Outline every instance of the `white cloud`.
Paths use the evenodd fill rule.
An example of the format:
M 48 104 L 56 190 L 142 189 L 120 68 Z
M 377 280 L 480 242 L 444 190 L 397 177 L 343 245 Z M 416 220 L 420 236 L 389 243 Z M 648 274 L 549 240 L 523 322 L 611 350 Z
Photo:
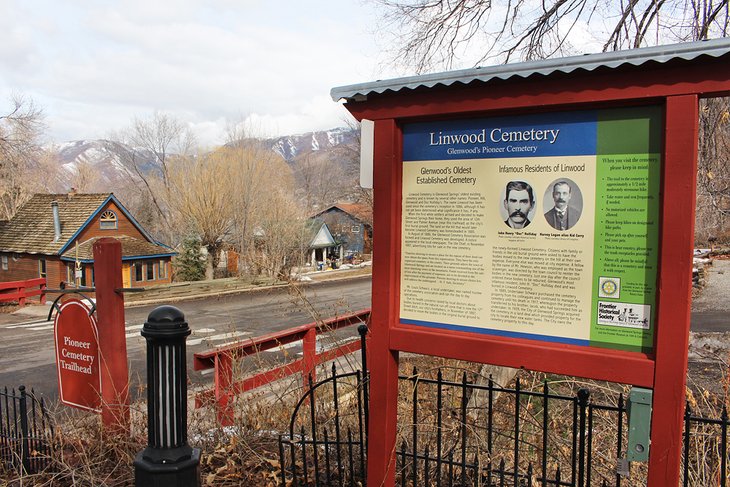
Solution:
M 332 86 L 369 80 L 374 72 L 374 55 L 364 8 L 329 0 L 294 2 L 285 6 L 261 1 L 216 0 L 203 6 L 194 0 L 179 0 L 174 4 L 136 0 L 89 2 L 43 0 L 18 9 L 12 19 L 0 18 L 8 39 L 0 51 L 0 94 L 12 89 L 29 94 L 45 107 L 52 136 L 58 140 L 101 137 L 128 124 L 134 115 L 145 116 L 158 109 L 184 118 L 196 130 L 202 143 L 212 144 L 221 138 L 226 120 L 239 118 L 241 113 L 248 113 L 274 135 L 341 126 L 345 111 L 327 97 Z

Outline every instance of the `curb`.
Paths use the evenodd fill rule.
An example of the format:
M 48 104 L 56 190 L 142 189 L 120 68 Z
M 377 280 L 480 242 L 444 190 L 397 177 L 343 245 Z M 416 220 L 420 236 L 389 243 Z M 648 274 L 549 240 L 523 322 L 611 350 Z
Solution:
M 205 298 L 253 292 L 261 292 L 290 287 L 292 283 L 283 283 L 274 285 L 262 286 L 240 289 L 236 289 L 183 296 L 134 301 L 125 303 L 125 308 L 130 308 L 146 306 L 156 304 L 166 304 Z M 345 275 L 331 278 L 324 280 L 298 281 L 293 284 L 305 286 L 320 285 L 337 281 L 371 278 L 373 274 L 362 274 L 354 276 L 349 276 Z
M 3 324 L 0 324 L 0 328 L 5 328 L 10 326 L 15 327 L 33 325 L 38 325 L 52 322 L 54 320 L 48 320 L 44 318 L 39 318 L 34 320 L 19 322 L 15 322 Z

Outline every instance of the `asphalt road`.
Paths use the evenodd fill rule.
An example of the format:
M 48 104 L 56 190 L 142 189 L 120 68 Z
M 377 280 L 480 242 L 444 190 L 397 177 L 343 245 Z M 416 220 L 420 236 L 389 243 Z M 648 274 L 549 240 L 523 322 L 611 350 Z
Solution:
M 193 384 L 210 384 L 213 376 L 192 371 L 192 354 L 246 338 L 253 337 L 314 321 L 314 316 L 327 317 L 371 307 L 371 282 L 370 275 L 350 280 L 317 283 L 301 287 L 301 294 L 280 289 L 190 300 L 174 304 L 184 312 L 192 330 L 187 342 L 189 374 Z M 21 324 L 11 323 L 5 318 L 0 326 L 0 387 L 15 387 L 22 384 L 54 400 L 57 396 L 52 329 L 52 325 L 47 323 Z M 730 261 L 716 261 L 709 271 L 708 286 L 693 304 L 692 332 L 727 333 L 730 329 Z M 142 325 L 151 311 L 158 305 L 127 308 L 126 313 L 127 347 L 132 379 L 135 384 L 144 376 L 146 343 L 140 334 Z M 281 360 L 282 353 L 295 356 L 301 349 L 297 346 L 281 352 L 265 353 L 265 358 L 272 361 Z
M 353 279 L 316 283 L 298 287 L 298 292 L 285 289 L 264 290 L 224 296 L 204 298 L 175 303 L 183 312 L 193 332 L 187 339 L 189 373 L 193 383 L 212 383 L 212 376 L 192 371 L 192 354 L 246 338 L 253 337 L 315 321 L 315 315 L 324 318 L 370 308 L 371 284 L 370 275 Z M 56 372 L 54 359 L 53 326 L 49 323 L 21 324 L 11 323 L 0 325 L 0 387 L 16 387 L 21 384 L 52 400 L 57 398 Z M 143 324 L 150 312 L 158 305 L 125 309 L 127 345 L 133 394 L 140 377 L 144 377 L 146 342 L 140 333 Z M 261 353 L 272 360 L 280 359 L 282 354 L 294 355 L 301 349 L 297 346 L 281 352 Z

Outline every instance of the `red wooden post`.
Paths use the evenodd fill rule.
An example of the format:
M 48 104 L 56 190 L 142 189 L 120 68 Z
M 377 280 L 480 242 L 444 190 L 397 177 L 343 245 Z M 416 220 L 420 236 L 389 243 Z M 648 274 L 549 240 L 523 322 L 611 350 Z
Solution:
M 19 296 L 18 301 L 19 303 L 19 307 L 24 307 L 26 304 L 26 294 L 25 296 L 26 289 L 26 285 L 25 281 L 21 281 L 16 289 L 16 292 Z
M 40 304 L 45 304 L 46 300 L 47 281 L 44 280 L 40 285 L 40 289 L 41 293 L 39 297 Z
M 368 449 L 368 484 L 389 487 L 395 484 L 395 456 L 397 424 L 398 377 L 399 353 L 389 347 L 389 330 L 394 324 L 398 316 L 398 262 L 400 226 L 401 164 L 401 134 L 393 119 L 375 121 L 374 168 L 374 189 L 377 196 L 374 206 L 374 220 L 378 230 L 374 235 L 374 254 L 372 288 L 371 342 L 369 362 L 371 383 Z
M 98 323 L 100 364 L 102 381 L 102 422 L 109 430 L 120 434 L 129 432 L 129 382 L 125 330 L 124 295 L 116 290 L 122 288 L 122 265 L 121 242 L 111 238 L 102 238 L 93 244 L 95 286 Z
M 666 107 L 664 183 L 664 195 L 673 195 L 663 201 L 662 229 L 661 240 L 663 246 L 660 259 L 658 318 L 656 341 L 656 355 L 651 442 L 647 487 L 675 486 L 679 484 L 682 447 L 682 421 L 684 408 L 690 320 L 692 261 L 694 234 L 698 131 L 698 99 L 696 95 L 667 97 Z
M 222 352 L 215 355 L 215 394 L 217 421 L 223 426 L 229 426 L 233 425 L 234 414 L 232 404 L 234 396 L 233 385 L 233 358 L 231 353 Z
M 316 379 L 316 328 L 312 327 L 307 331 L 302 340 L 303 356 L 302 379 L 302 383 L 305 388 L 308 386 L 309 382 L 310 375 L 313 383 Z

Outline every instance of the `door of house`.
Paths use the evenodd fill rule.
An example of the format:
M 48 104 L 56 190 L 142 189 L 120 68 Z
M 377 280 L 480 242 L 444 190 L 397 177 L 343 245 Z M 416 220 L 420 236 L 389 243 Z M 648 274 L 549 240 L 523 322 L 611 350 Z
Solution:
M 130 264 L 126 263 L 122 264 L 123 286 L 125 288 L 130 288 L 131 286 L 131 277 Z

